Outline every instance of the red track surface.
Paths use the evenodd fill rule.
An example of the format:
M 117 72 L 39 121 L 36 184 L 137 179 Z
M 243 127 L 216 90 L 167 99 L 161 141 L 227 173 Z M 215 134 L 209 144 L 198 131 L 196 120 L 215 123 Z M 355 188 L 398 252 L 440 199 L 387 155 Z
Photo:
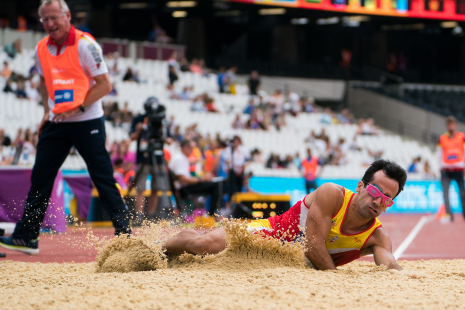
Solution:
M 445 225 L 433 219 L 425 224 L 416 237 L 400 258 L 408 260 L 431 259 L 448 259 L 461 258 L 465 259 L 465 247 L 463 247 L 463 236 L 465 233 L 465 221 L 461 215 L 457 214 L 453 223 Z M 84 248 L 89 243 L 86 238 L 87 229 L 84 233 L 81 229 L 73 228 L 69 228 L 67 234 L 57 235 L 40 235 L 40 254 L 36 256 L 31 256 L 1 248 L 0 251 L 7 254 L 7 258 L 0 258 L 0 260 L 9 260 L 29 262 L 55 263 L 74 262 L 94 262 L 97 252 L 95 249 Z M 394 252 L 406 238 L 420 219 L 422 215 L 381 215 L 380 219 L 388 233 L 391 237 L 393 245 Z M 98 237 L 111 237 L 113 233 L 113 229 L 107 228 L 92 228 L 93 234 Z M 365 260 L 372 260 L 372 258 L 362 258 Z

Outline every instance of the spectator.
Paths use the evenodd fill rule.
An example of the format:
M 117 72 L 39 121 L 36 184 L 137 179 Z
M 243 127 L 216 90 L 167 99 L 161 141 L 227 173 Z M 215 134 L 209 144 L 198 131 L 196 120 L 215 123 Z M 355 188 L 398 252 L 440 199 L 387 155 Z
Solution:
M 426 160 L 424 164 L 423 174 L 424 172 L 423 178 L 427 180 L 429 180 L 436 179 L 436 175 L 431 171 L 430 165 L 428 160 Z
M 41 97 L 39 93 L 38 88 L 40 83 L 40 79 L 39 75 L 34 75 L 29 79 L 25 81 L 25 87 L 26 97 L 37 102 L 41 100 Z
M 200 66 L 202 71 L 201 72 L 202 76 L 204 76 L 204 77 L 208 76 L 208 74 L 206 66 L 205 61 L 204 59 L 200 59 L 199 62 L 199 66 Z
M 1 128 L 3 129 L 0 129 L 0 147 L 3 146 L 10 146 L 11 144 L 11 138 L 9 136 L 5 134 L 5 129 Z
M 226 79 L 227 83 L 224 84 L 227 84 L 229 89 L 229 93 L 235 95 L 236 93 L 236 78 L 237 66 L 232 66 L 226 73 Z
M 313 97 L 309 97 L 304 99 L 302 104 L 303 106 L 304 111 L 307 113 L 312 113 L 317 112 L 317 110 L 315 104 L 315 100 Z
M 377 135 L 378 133 L 378 131 L 375 125 L 374 124 L 374 120 L 371 118 L 370 118 L 365 121 L 364 119 L 359 119 L 358 125 L 357 134 L 364 135 Z
M 193 58 L 191 63 L 189 67 L 190 71 L 196 74 L 202 74 L 202 68 L 199 63 L 199 60 L 197 58 Z
M 217 77 L 218 84 L 220 93 L 224 93 L 225 91 L 225 77 L 226 79 L 225 73 L 225 69 L 224 67 L 220 67 L 219 70 Z
M 234 136 L 232 145 L 225 149 L 225 162 L 228 168 L 229 172 L 230 197 L 236 192 L 240 192 L 241 190 L 244 179 L 244 172 L 250 158 L 250 153 L 246 148 L 242 146 L 242 142 L 240 136 Z
M 182 99 L 180 95 L 174 90 L 174 85 L 172 84 L 168 84 L 166 87 L 166 88 L 168 92 L 168 98 L 171 99 Z
M 285 115 L 284 112 L 281 112 L 277 117 L 275 122 L 276 128 L 278 131 L 283 127 L 287 126 L 286 121 Z
M 11 86 L 12 82 L 11 80 L 7 80 L 4 89 L 3 87 L 3 92 L 8 93 L 8 92 L 15 93 L 15 92 Z
M 259 163 L 263 164 L 264 162 L 261 151 L 256 148 L 251 153 L 252 162 Z
M 21 39 L 17 39 L 17 40 L 11 43 L 6 45 L 3 50 L 9 57 L 13 59 L 15 58 L 17 54 L 22 52 L 21 43 Z
M 247 121 L 246 126 L 247 129 L 257 130 L 260 129 L 264 130 L 268 130 L 268 128 L 265 124 L 261 109 L 260 111 L 255 109 L 250 116 L 250 119 Z
M 421 162 L 421 157 L 419 156 L 415 158 L 414 158 L 412 162 L 408 168 L 407 172 L 410 173 L 417 173 L 421 172 L 421 169 L 420 171 L 419 166 Z
M 121 71 L 119 61 L 119 53 L 117 52 L 113 52 L 115 53 L 109 54 L 107 56 L 108 62 L 108 66 L 110 75 L 117 76 Z
M 300 96 L 296 93 L 288 90 L 286 93 L 286 95 L 290 104 L 290 111 L 293 116 L 297 116 L 302 110 L 302 108 L 300 100 Z
M 9 79 L 12 73 L 12 71 L 9 67 L 9 65 L 7 61 L 4 61 L 3 65 L 5 66 L 3 68 L 0 75 L 3 77 L 7 79 Z
M 125 140 L 117 144 L 117 148 L 111 159 L 113 164 L 115 164 L 116 160 L 119 159 L 123 160 L 123 163 L 127 161 L 131 162 L 136 163 L 136 154 L 133 152 L 129 150 L 130 142 L 129 140 Z
M 214 104 L 214 101 L 212 97 L 206 96 L 205 99 L 205 105 L 207 112 L 219 113 L 219 111 Z
M 267 100 L 268 105 L 273 109 L 273 114 L 272 119 L 274 123 L 277 117 L 277 116 L 283 112 L 284 98 L 280 89 L 277 89 Z
M 167 61 L 169 65 L 170 66 L 174 67 L 176 75 L 180 70 L 180 66 L 178 62 L 177 63 L 178 57 L 178 53 L 175 51 L 173 51 L 170 57 Z
M 152 42 L 156 42 L 156 41 L 160 34 L 162 30 L 158 23 L 157 22 L 154 26 L 154 28 L 149 32 L 148 36 L 148 40 Z
M 195 111 L 200 112 L 205 111 L 204 105 L 204 101 L 202 97 L 203 96 L 197 96 L 192 102 L 191 107 L 191 111 Z
M 111 96 L 117 96 L 118 94 L 118 92 L 116 88 L 116 83 L 113 83 L 112 85 L 112 89 L 109 93 L 108 95 Z
M 357 140 L 357 136 L 354 136 L 353 140 L 352 141 L 349 145 L 349 150 L 360 151 L 362 150 L 360 146 L 358 145 Z
M 122 159 L 118 159 L 114 162 L 113 167 L 113 176 L 117 182 L 123 190 L 127 190 L 127 183 L 125 182 L 123 170 L 122 166 L 123 162 L 123 160 Z
M 299 152 L 297 152 L 294 157 L 293 162 L 294 166 L 298 169 L 301 170 L 302 164 L 302 160 L 301 160 Z
M 260 80 L 259 75 L 257 70 L 253 70 L 250 75 L 250 77 L 248 81 L 249 94 L 252 95 L 257 95 L 260 87 Z
M 321 116 L 320 123 L 325 124 L 332 124 L 332 118 L 333 120 L 332 113 L 331 109 L 327 107 L 327 108 L 324 109 L 324 111 Z
M 29 70 L 29 77 L 31 77 L 35 75 L 39 75 L 39 71 L 37 66 L 37 62 L 36 60 L 34 64 Z
M 175 128 L 175 130 L 173 134 L 173 140 L 179 142 L 181 142 L 183 140 L 183 136 L 181 134 L 180 127 L 178 124 Z
M 325 128 L 322 128 L 320 134 L 314 138 L 321 140 L 326 140 L 330 138 L 326 135 L 326 131 Z
M 173 138 L 175 130 L 177 126 L 177 122 L 175 120 L 175 116 L 173 115 L 171 115 L 169 120 L 168 121 L 166 125 L 167 131 L 167 136 L 171 138 Z
M 233 129 L 244 129 L 245 127 L 243 122 L 241 121 L 239 113 L 238 115 L 237 113 L 235 119 L 232 124 Z
M 180 95 L 180 98 L 183 100 L 190 100 L 192 98 L 193 86 L 185 86 L 183 89 L 183 90 Z
M 23 79 L 17 81 L 16 90 L 15 92 L 18 99 L 28 99 L 25 89 L 25 84 Z
M 273 169 L 278 168 L 278 157 L 273 154 L 275 153 L 270 153 L 270 155 L 266 162 L 266 168 L 270 168 Z
M 167 35 L 166 31 L 162 29 L 159 31 L 159 35 L 156 37 L 155 42 L 160 43 L 166 44 L 169 43 L 173 42 L 173 39 Z
M 136 79 L 133 73 L 132 74 L 132 69 L 130 68 L 129 67 L 126 71 L 126 72 L 123 77 L 123 81 L 128 82 L 136 82 Z
M 179 62 L 180 68 L 180 70 L 183 72 L 188 72 L 190 71 L 189 64 L 186 57 L 182 57 L 180 63 Z
M 252 114 L 252 113 L 255 109 L 257 107 L 255 107 L 253 98 L 250 98 L 246 107 L 244 110 L 244 113 L 247 114 Z
M 243 185 L 241 192 L 244 193 L 251 193 L 255 192 L 250 188 L 250 180 L 253 176 L 253 174 L 254 173 L 250 172 L 246 174 L 244 178 Z
M 211 196 L 211 200 L 210 207 L 207 215 L 214 216 L 215 212 L 221 204 L 223 182 L 212 182 L 212 177 L 209 173 L 202 177 L 192 177 L 190 173 L 190 163 L 188 158 L 191 154 L 193 150 L 192 145 L 190 140 L 183 140 L 180 145 L 181 149 L 180 153 L 175 154 L 169 165 L 170 168 L 176 176 L 175 186 L 179 191 L 182 197 L 199 194 Z
M 202 160 L 202 153 L 194 140 L 191 140 L 191 143 L 192 151 L 189 156 L 189 161 L 190 165 L 189 170 L 192 176 L 196 176 L 197 174 L 197 164 L 201 162 Z
M 171 85 L 175 84 L 173 83 L 178 80 L 178 77 L 175 66 L 169 65 L 169 82 L 170 80 L 169 84 Z
M 344 109 L 341 111 L 342 112 L 338 114 L 337 119 L 340 124 L 349 124 L 349 113 L 348 109 Z
M 204 153 L 204 159 L 203 170 L 206 174 L 217 175 L 218 167 L 219 167 L 220 159 L 221 152 L 219 148 L 216 140 L 214 140 L 210 142 L 209 147 Z

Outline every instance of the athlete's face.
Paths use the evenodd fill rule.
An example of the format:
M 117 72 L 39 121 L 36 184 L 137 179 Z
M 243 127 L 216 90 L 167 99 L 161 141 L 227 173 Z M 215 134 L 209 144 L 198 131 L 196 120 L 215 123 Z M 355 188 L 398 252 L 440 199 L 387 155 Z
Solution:
M 378 216 L 387 209 L 382 203 L 382 197 L 375 198 L 370 195 L 367 191 L 365 184 L 361 180 L 357 187 L 357 193 L 359 193 L 358 206 L 359 214 L 368 219 L 374 218 Z M 382 170 L 375 172 L 373 179 L 370 183 L 378 188 L 384 195 L 389 197 L 393 199 L 397 193 L 399 186 L 398 182 L 386 176 L 386 174 Z
M 71 18 L 70 11 L 63 13 L 60 5 L 57 1 L 50 4 L 51 5 L 46 5 L 41 8 L 39 13 L 45 30 L 55 42 L 59 43 L 63 43 L 66 39 L 66 35 L 70 29 L 70 22 Z

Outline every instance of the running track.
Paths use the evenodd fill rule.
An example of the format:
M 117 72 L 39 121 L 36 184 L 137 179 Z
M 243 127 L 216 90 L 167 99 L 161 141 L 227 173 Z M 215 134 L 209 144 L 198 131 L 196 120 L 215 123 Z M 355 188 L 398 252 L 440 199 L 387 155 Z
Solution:
M 394 253 L 402 245 L 408 245 L 400 256 L 400 260 L 439 259 L 453 259 L 460 258 L 465 259 L 465 248 L 463 244 L 463 237 L 465 233 L 465 220 L 461 214 L 456 214 L 454 223 L 444 225 L 433 219 L 422 219 L 422 215 L 395 215 L 383 214 L 380 219 L 392 240 Z M 30 262 L 55 263 L 73 262 L 77 263 L 94 261 L 97 253 L 95 249 L 85 248 L 87 230 L 75 228 L 68 228 L 68 233 L 61 235 L 40 235 L 40 255 L 32 256 L 0 248 L 0 252 L 7 253 L 7 258 L 0 258 L 0 261 L 7 260 Z M 111 237 L 114 229 L 106 228 L 92 228 L 93 234 L 99 237 Z M 416 227 L 422 226 L 411 243 L 405 242 L 407 237 L 413 237 L 412 231 Z M 362 259 L 372 261 L 370 256 Z M 420 226 L 416 225 L 421 221 Z

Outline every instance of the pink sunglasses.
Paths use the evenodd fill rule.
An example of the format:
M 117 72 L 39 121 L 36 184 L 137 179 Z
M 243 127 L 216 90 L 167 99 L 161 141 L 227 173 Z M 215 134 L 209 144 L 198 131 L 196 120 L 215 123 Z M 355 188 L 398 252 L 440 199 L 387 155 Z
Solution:
M 391 207 L 394 203 L 394 201 L 389 197 L 383 194 L 377 187 L 366 182 L 363 182 L 368 185 L 366 189 L 367 189 L 368 194 L 374 198 L 377 198 L 382 197 L 382 204 L 386 207 Z

